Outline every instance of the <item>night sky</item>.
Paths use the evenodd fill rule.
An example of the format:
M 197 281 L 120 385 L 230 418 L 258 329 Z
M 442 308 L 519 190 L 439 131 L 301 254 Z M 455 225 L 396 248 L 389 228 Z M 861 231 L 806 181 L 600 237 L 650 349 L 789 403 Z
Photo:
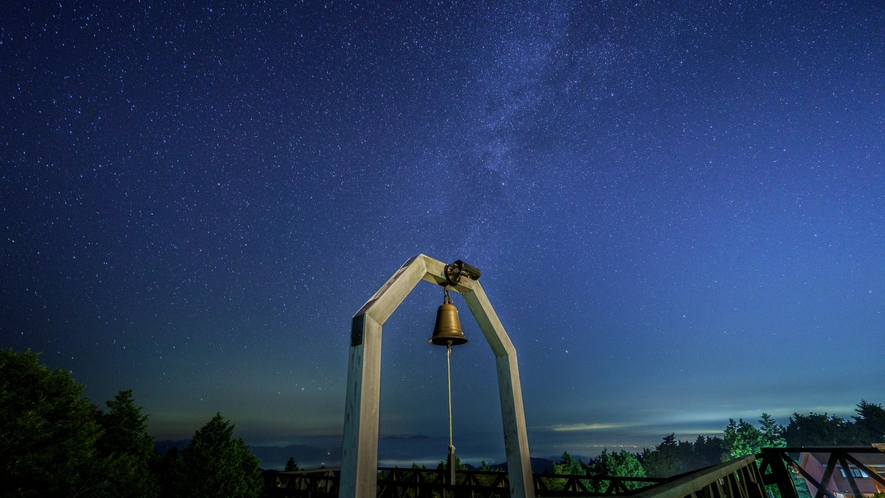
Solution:
M 683 438 L 721 433 L 730 417 L 757 420 L 764 410 L 784 424 L 791 413 L 815 411 L 850 416 L 859 400 L 884 403 L 885 303 L 885 3 L 876 2 L 359 2 L 9 2 L 0 5 L 0 347 L 39 351 L 48 366 L 70 370 L 89 398 L 101 405 L 119 390 L 132 389 L 156 439 L 187 439 L 219 410 L 251 445 L 281 443 L 342 434 L 351 317 L 407 259 L 421 253 L 448 263 L 460 259 L 482 269 L 481 283 L 517 348 L 532 455 L 595 455 L 604 447 L 649 447 L 671 432 Z M 443 290 L 422 281 L 383 328 L 381 435 L 447 437 L 445 349 L 427 344 Z M 504 459 L 494 359 L 460 295 L 454 295 L 469 342 L 452 353 L 455 445 L 479 446 L 464 459 Z

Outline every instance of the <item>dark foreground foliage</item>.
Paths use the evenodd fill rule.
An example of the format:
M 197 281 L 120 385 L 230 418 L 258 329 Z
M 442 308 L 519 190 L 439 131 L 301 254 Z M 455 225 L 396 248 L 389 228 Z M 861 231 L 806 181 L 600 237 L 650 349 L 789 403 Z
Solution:
M 60 370 L 51 371 L 38 363 L 38 355 L 28 352 L 19 354 L 8 350 L 0 352 L 0 472 L 4 477 L 0 482 L 0 493 L 4 496 L 35 496 L 58 497 L 90 494 L 103 485 L 96 477 L 102 473 L 102 462 L 96 460 L 96 447 L 101 431 L 94 408 L 88 400 L 80 398 L 84 386 L 76 384 L 67 372 Z
M 234 426 L 218 414 L 196 433 L 190 444 L 180 452 L 172 450 L 161 460 L 154 448 L 153 439 L 146 431 L 148 416 L 136 405 L 131 391 L 122 391 L 106 403 L 107 411 L 102 411 L 81 396 L 84 386 L 76 383 L 67 371 L 49 369 L 39 363 L 39 355 L 31 352 L 17 353 L 11 350 L 0 350 L 0 491 L 1 497 L 145 497 L 258 497 L 262 487 L 258 461 L 249 451 L 243 440 L 232 438 Z
M 229 421 L 225 421 L 220 414 L 216 414 L 208 423 L 196 432 L 190 444 L 181 451 L 169 451 L 164 457 L 163 468 L 168 478 L 164 480 L 164 496 L 175 497 L 201 497 L 230 496 L 247 498 L 256 498 L 264 485 L 258 459 L 250 453 L 243 439 L 232 439 L 234 427 Z
M 234 425 L 218 414 L 196 432 L 189 445 L 180 450 L 173 447 L 161 459 L 154 448 L 153 439 L 146 431 L 148 416 L 136 405 L 131 391 L 122 391 L 106 404 L 106 412 L 81 397 L 84 386 L 77 384 L 66 370 L 51 370 L 39 363 L 39 355 L 31 352 L 17 353 L 9 349 L 0 351 L 0 497 L 66 497 L 71 496 L 110 497 L 258 497 L 262 488 L 262 477 L 257 458 L 253 456 L 242 439 L 233 439 Z M 758 427 L 741 419 L 728 421 L 723 438 L 699 436 L 694 442 L 676 440 L 674 433 L 665 437 L 659 445 L 636 454 L 606 451 L 585 464 L 564 453 L 561 463 L 552 465 L 553 474 L 625 477 L 668 477 L 758 452 L 762 447 L 863 445 L 885 441 L 885 408 L 862 399 L 850 420 L 818 412 L 802 416 L 795 412 L 784 427 L 763 412 Z M 608 482 L 588 479 L 580 482 L 589 490 L 603 491 Z M 294 459 L 289 459 L 286 470 L 298 470 Z

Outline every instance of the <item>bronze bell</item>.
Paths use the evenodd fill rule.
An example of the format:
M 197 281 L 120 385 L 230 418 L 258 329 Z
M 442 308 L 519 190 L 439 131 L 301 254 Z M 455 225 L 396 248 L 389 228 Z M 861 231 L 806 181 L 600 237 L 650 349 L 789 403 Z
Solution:
M 461 327 L 457 309 L 452 303 L 447 288 L 444 294 L 444 303 L 438 308 L 436 321 L 432 337 L 428 342 L 434 345 L 445 346 L 450 345 L 454 346 L 468 342 L 464 335 Z

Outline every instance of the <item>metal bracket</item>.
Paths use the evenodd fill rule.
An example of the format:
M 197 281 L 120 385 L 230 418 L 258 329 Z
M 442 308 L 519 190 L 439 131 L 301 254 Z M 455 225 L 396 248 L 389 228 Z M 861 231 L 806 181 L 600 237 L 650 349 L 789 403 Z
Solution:
M 466 276 L 473 280 L 477 280 L 481 277 L 481 272 L 479 269 L 460 260 L 456 260 L 455 262 L 444 267 L 444 274 L 447 284 L 453 286 L 459 284 L 462 276 Z

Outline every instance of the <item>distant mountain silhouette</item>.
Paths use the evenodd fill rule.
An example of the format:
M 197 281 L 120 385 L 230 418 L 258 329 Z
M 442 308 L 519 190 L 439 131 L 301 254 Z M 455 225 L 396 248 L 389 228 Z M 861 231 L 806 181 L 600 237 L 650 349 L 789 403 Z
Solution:
M 531 457 L 530 461 L 533 473 L 542 473 L 546 470 L 551 469 L 554 460 L 543 458 L 539 458 Z M 506 462 L 500 464 L 496 464 L 490 465 L 491 469 L 507 471 L 508 467 Z
M 305 445 L 290 445 L 283 447 L 262 446 L 250 447 L 251 452 L 259 459 L 261 468 L 268 469 L 283 469 L 289 458 L 294 458 L 300 469 L 314 469 L 323 466 L 331 468 L 340 466 L 341 456 L 341 445 L 331 448 L 323 448 Z
M 301 469 L 314 469 L 324 465 L 330 468 L 340 466 L 341 454 L 341 444 L 338 440 L 336 444 L 325 447 L 300 444 L 296 444 L 285 446 L 249 446 L 250 451 L 260 460 L 260 468 L 282 470 L 289 458 L 293 458 Z M 190 444 L 191 440 L 155 441 L 154 447 L 162 457 L 172 446 L 181 449 Z
M 260 468 L 282 470 L 289 458 L 293 458 L 300 469 L 314 469 L 324 466 L 328 468 L 340 468 L 341 460 L 342 442 L 340 438 L 330 437 L 310 437 L 299 440 L 299 444 L 292 444 L 284 446 L 250 446 L 250 450 L 260 461 Z M 432 437 L 417 435 L 405 437 L 379 437 L 379 466 L 410 467 L 413 463 L 433 469 L 447 457 L 448 439 L 444 437 Z M 484 454 L 478 441 L 466 441 L 456 445 L 456 452 L 468 468 L 475 469 L 479 468 L 477 455 Z M 183 448 L 189 444 L 190 440 L 171 441 L 156 441 L 154 446 L 162 456 L 172 447 Z M 540 472 L 549 469 L 554 460 L 543 458 L 531 458 L 532 472 Z M 507 470 L 507 463 L 488 463 L 492 469 Z M 467 460 L 477 464 L 472 466 Z

